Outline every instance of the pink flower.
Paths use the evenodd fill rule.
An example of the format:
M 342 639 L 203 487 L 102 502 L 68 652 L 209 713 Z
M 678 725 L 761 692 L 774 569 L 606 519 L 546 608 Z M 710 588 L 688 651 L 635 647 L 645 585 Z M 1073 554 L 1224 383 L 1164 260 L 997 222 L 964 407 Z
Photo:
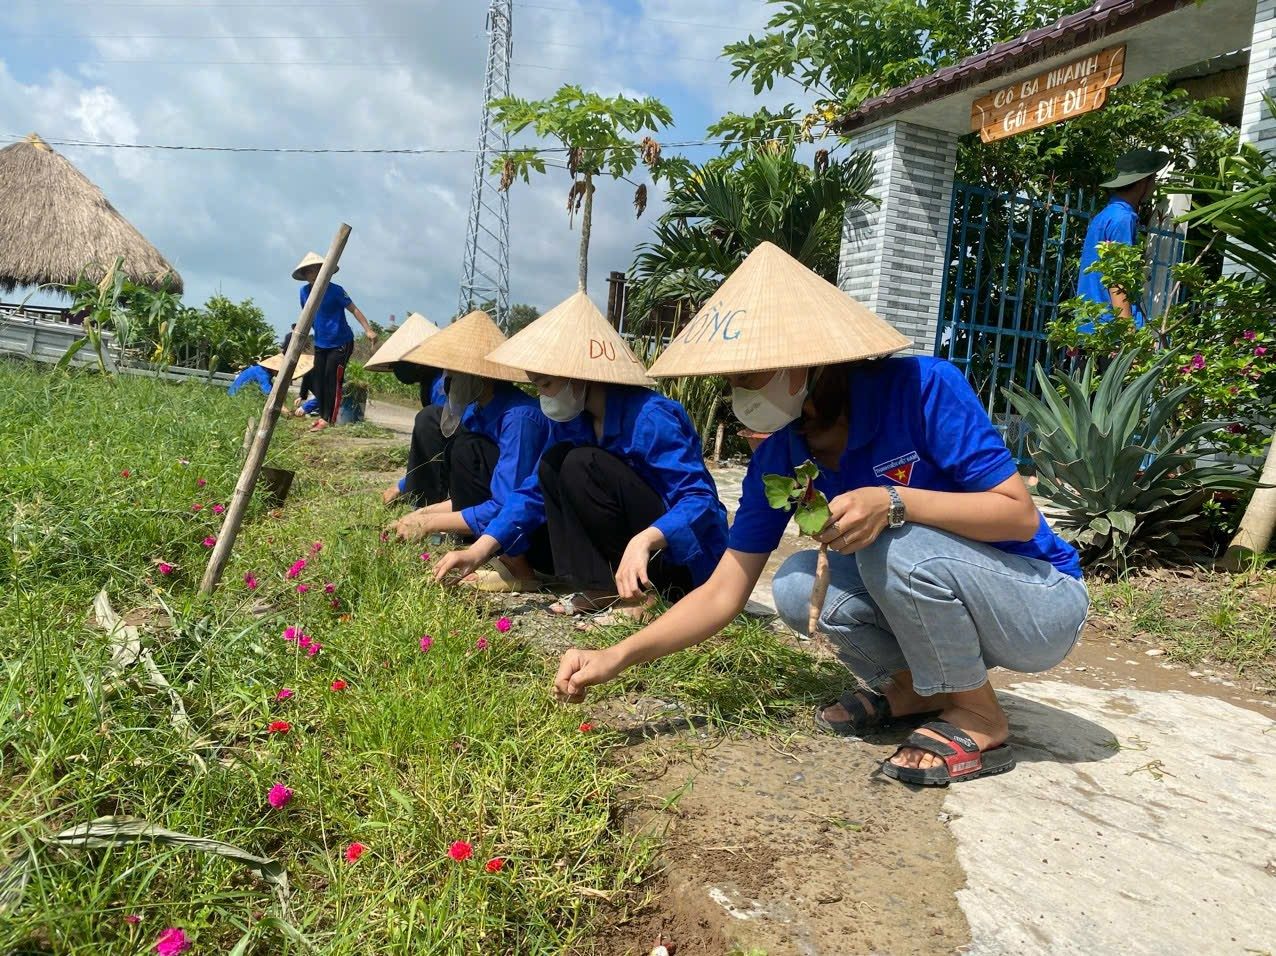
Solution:
M 1248 330 L 1243 333 L 1244 340 L 1249 341 L 1254 341 L 1256 338 L 1256 332 L 1252 330 Z
M 468 842 L 462 841 L 455 841 L 449 846 L 448 854 L 451 859 L 457 862 L 463 862 L 471 857 L 473 852 L 472 846 Z
M 1203 370 L 1206 366 L 1206 362 L 1204 356 L 1200 353 L 1195 353 L 1190 362 L 1191 367 L 1195 370 Z
M 310 589 L 310 585 L 303 583 L 298 583 L 296 586 L 296 592 L 299 594 L 303 594 L 307 593 Z
M 277 782 L 270 789 L 268 793 L 268 801 L 271 807 L 277 809 L 281 809 L 289 803 L 294 795 L 294 791 L 283 784 Z
M 489 859 L 485 865 L 486 872 L 491 873 L 499 872 L 504 866 L 506 861 L 501 857 Z
M 423 562 L 427 562 L 430 560 L 431 556 L 429 552 L 422 552 L 419 559 Z
M 199 503 L 193 503 L 191 507 L 191 512 L 197 513 L 203 510 L 204 505 Z
M 489 643 L 486 638 L 480 637 L 476 643 L 476 649 L 479 651 L 484 651 L 488 649 Z
M 337 679 L 331 682 L 331 691 L 338 692 L 344 691 L 347 687 L 347 683 L 341 679 Z
M 306 650 L 308 656 L 313 657 L 320 653 L 322 646 L 319 642 L 312 642 L 310 646 Z
M 192 944 L 182 929 L 175 927 L 169 927 L 162 931 L 153 947 L 153 951 L 160 956 L 178 956 L 191 948 Z
M 294 695 L 294 691 L 292 689 L 284 687 L 279 690 L 276 695 L 276 701 L 282 701 L 286 700 Z
M 141 916 L 136 914 L 128 914 L 123 917 L 126 924 L 134 926 L 139 924 L 141 921 Z
M 496 630 L 501 633 L 505 633 L 511 630 L 512 624 L 511 620 L 507 617 L 502 617 L 495 623 Z
M 1265 346 L 1256 346 L 1253 351 L 1253 355 L 1257 357 L 1262 357 L 1266 355 L 1268 350 Z
M 323 547 L 323 543 L 320 541 L 316 541 L 311 545 L 310 552 L 312 555 L 317 554 L 321 551 Z
M 249 572 L 244 575 L 244 582 L 248 590 L 256 590 L 258 586 L 258 581 L 253 573 Z
M 429 635 L 425 635 L 420 638 L 419 644 L 421 651 L 428 652 L 432 646 L 433 642 L 433 638 Z
M 299 639 L 298 642 L 299 647 L 303 649 L 307 649 L 312 646 L 313 642 L 312 638 L 308 635 L 302 634 Z
M 226 509 L 224 505 L 217 503 L 212 506 L 212 510 L 215 515 L 222 515 Z
M 289 722 L 280 720 L 271 722 L 268 726 L 268 734 L 286 734 L 291 730 L 291 726 Z
M 345 852 L 345 858 L 348 862 L 353 863 L 357 861 L 363 854 L 367 848 L 366 846 L 358 842 L 352 842 L 347 848 Z
M 162 561 L 158 563 L 158 570 L 161 575 L 167 576 L 172 574 L 175 569 L 173 565 Z
M 323 586 L 323 590 L 325 594 L 332 595 L 335 591 L 335 585 L 331 582 L 326 582 Z
M 203 477 L 198 477 L 196 481 L 196 485 L 198 488 L 202 488 L 206 486 L 207 482 Z
M 216 536 L 211 536 L 206 536 L 202 543 L 203 547 L 208 548 L 213 548 L 217 542 Z
M 295 579 L 302 571 L 306 567 L 307 561 L 304 559 L 300 559 L 292 565 L 284 576 L 288 579 Z
M 292 642 L 298 639 L 299 633 L 298 629 L 296 627 L 288 626 L 283 632 L 282 636 L 284 640 Z
M 334 597 L 329 603 L 332 609 L 340 609 L 341 605 L 341 602 L 339 598 Z

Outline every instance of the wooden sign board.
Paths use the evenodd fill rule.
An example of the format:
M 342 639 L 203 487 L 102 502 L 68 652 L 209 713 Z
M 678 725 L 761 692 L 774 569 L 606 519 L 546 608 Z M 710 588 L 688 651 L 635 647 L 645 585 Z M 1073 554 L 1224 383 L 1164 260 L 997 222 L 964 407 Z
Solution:
M 1078 116 L 1102 108 L 1106 101 L 1107 91 L 1122 80 L 1126 46 L 1120 45 L 1079 57 L 1035 76 L 998 89 L 977 100 L 972 106 L 971 121 L 973 131 L 979 131 L 982 142 L 991 142 Z

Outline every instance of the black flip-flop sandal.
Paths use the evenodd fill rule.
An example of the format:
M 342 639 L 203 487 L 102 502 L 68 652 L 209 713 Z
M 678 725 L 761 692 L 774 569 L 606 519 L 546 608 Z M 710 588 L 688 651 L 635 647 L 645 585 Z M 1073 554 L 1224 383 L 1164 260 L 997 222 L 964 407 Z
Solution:
M 940 713 L 935 711 L 897 717 L 892 713 L 889 702 L 885 696 L 869 690 L 847 690 L 836 700 L 821 704 L 814 712 L 814 722 L 821 730 L 834 735 L 849 737 L 858 737 L 901 720 L 921 721 Z M 832 720 L 824 716 L 824 710 L 839 703 L 850 713 L 850 721 Z M 860 694 L 869 699 L 868 707 L 860 698 Z
M 1016 762 L 1010 747 L 1005 744 L 981 752 L 976 742 L 962 730 L 942 719 L 925 723 L 922 727 L 942 736 L 948 743 L 915 731 L 896 751 L 895 755 L 904 749 L 917 749 L 940 757 L 944 764 L 923 769 L 904 767 L 893 764 L 890 759 L 883 761 L 882 770 L 885 775 L 905 783 L 923 786 L 942 786 L 1007 772 L 1015 768 Z

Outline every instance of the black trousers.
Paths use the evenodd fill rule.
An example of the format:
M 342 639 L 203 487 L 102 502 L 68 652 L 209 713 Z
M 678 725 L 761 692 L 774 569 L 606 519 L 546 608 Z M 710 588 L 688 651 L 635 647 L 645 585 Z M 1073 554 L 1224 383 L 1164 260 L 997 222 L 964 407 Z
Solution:
M 314 382 L 313 386 L 320 416 L 332 424 L 336 423 L 340 409 L 344 380 L 345 368 L 353 352 L 354 344 L 351 342 L 336 348 L 315 348 Z
M 479 505 L 491 499 L 491 485 L 493 474 L 499 459 L 499 450 L 496 443 L 482 435 L 462 427 L 455 435 L 450 452 L 450 496 L 455 512 Z M 535 570 L 549 574 L 553 569 L 553 560 L 547 527 L 543 526 L 533 534 L 526 556 Z
M 405 493 L 413 506 L 419 508 L 448 499 L 450 467 L 449 454 L 454 438 L 444 438 L 441 429 L 442 407 L 431 405 L 417 413 L 410 442 L 405 483 Z
M 299 398 L 304 403 L 314 392 L 314 381 L 315 375 L 313 368 L 303 375 L 299 382 Z
M 555 572 L 579 589 L 615 593 L 615 571 L 631 538 L 651 525 L 667 511 L 659 495 L 627 465 L 599 447 L 562 444 L 545 451 L 540 465 L 539 478 L 543 493 Z M 688 568 L 668 562 L 663 554 L 657 554 L 649 561 L 648 577 L 659 592 L 674 599 L 691 590 L 694 584 Z

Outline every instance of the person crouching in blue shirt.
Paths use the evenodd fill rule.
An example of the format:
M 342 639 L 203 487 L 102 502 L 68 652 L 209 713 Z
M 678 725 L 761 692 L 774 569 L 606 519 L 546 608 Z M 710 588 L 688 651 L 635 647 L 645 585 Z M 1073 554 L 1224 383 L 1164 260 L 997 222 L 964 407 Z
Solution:
M 1107 206 L 1091 219 L 1084 239 L 1080 261 L 1077 297 L 1112 308 L 1098 319 L 1101 323 L 1111 322 L 1114 314 L 1133 321 L 1136 328 L 1144 328 L 1145 318 L 1139 303 L 1131 301 L 1125 289 L 1118 287 L 1107 287 L 1099 271 L 1089 271 L 1098 261 L 1100 243 L 1115 242 L 1132 246 L 1137 244 L 1141 218 L 1140 209 L 1151 200 L 1156 188 L 1156 174 L 1167 165 L 1170 156 L 1163 152 L 1140 149 L 1127 152 L 1117 159 L 1117 174 L 1100 185 L 1111 192 Z M 1093 334 L 1096 328 L 1091 321 L 1078 326 L 1079 333 Z
M 342 287 L 330 281 L 312 323 L 315 344 L 314 391 L 319 403 L 320 416 L 311 429 L 317 431 L 337 422 L 342 398 L 345 368 L 353 352 L 353 333 L 345 317 L 348 310 L 359 322 L 369 340 L 375 342 L 377 338 L 375 330 Z M 315 253 L 309 252 L 292 272 L 293 279 L 303 283 L 300 292 L 300 303 L 304 307 L 324 260 Z
M 829 498 L 831 517 L 815 540 L 828 547 L 831 584 L 819 610 L 818 629 L 831 640 L 841 661 L 870 689 L 848 691 L 816 712 L 816 723 L 827 732 L 857 737 L 896 719 L 938 714 L 882 764 L 886 775 L 915 784 L 944 784 L 1012 770 L 1008 720 L 988 680 L 990 667 L 1037 673 L 1059 664 L 1075 644 L 1089 607 L 1076 551 L 1048 528 L 978 397 L 953 364 L 929 357 L 888 357 L 909 342 L 877 316 L 767 242 L 754 251 L 652 367 L 653 376 L 725 375 L 733 388 L 733 407 L 745 427 L 768 434 L 749 465 L 727 552 L 708 581 L 643 630 L 607 650 L 569 650 L 562 658 L 553 689 L 563 701 L 582 702 L 587 687 L 609 681 L 627 668 L 702 642 L 728 624 L 742 610 L 793 513 L 769 504 L 763 479 L 772 475 L 790 477 L 810 459 L 819 467 L 813 486 Z M 817 552 L 810 549 L 787 558 L 774 577 L 776 609 L 790 626 L 805 632 L 816 582 Z
M 399 537 L 413 541 L 434 534 L 454 534 L 469 539 L 482 538 L 513 497 L 517 488 L 533 477 L 547 441 L 550 425 L 533 398 L 510 383 L 527 379 L 520 371 L 493 363 L 485 357 L 506 339 L 487 313 L 476 310 L 424 341 L 404 358 L 442 370 L 447 377 L 446 402 L 441 414 L 441 432 L 452 443 L 447 455 L 448 497 L 411 513 L 392 525 Z M 512 546 L 488 567 L 476 568 L 468 583 L 486 591 L 526 591 L 540 588 L 538 576 L 553 570 L 548 535 L 541 529 Z
M 488 356 L 491 361 L 526 370 L 540 396 L 540 407 L 552 421 L 546 450 L 533 476 L 522 484 L 471 548 L 444 556 L 435 570 L 440 582 L 452 572 L 468 573 L 497 553 L 514 551 L 542 527 L 548 528 L 555 574 L 578 592 L 550 608 L 554 613 L 573 614 L 609 610 L 620 616 L 643 617 L 656 599 L 651 590 L 673 598 L 703 584 L 726 548 L 727 516 L 703 460 L 700 440 L 682 406 L 647 387 L 651 383 L 641 363 L 584 293 L 579 293 L 529 325 Z
M 259 364 L 253 364 L 239 372 L 228 388 L 228 395 L 235 395 L 242 389 L 253 384 L 257 385 L 264 396 L 269 396 L 273 381 L 273 373 Z

